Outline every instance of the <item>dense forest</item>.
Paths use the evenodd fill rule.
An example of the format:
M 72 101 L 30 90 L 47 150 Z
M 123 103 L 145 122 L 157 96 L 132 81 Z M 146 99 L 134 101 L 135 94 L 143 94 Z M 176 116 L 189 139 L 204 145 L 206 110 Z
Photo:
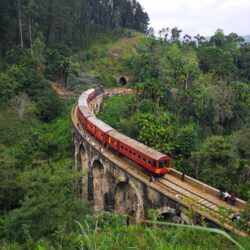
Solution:
M 194 39 L 187 35 L 181 40 L 181 30 L 174 28 L 170 30 L 166 28 L 160 31 L 159 38 L 155 39 L 153 30 L 148 28 L 149 17 L 137 0 L 57 0 L 51 1 L 21 0 L 0 1 L 0 186 L 0 249 L 127 249 L 128 247 L 142 249 L 236 249 L 229 241 L 216 235 L 205 232 L 196 232 L 191 229 L 182 230 L 164 226 L 159 228 L 142 224 L 126 227 L 126 217 L 106 212 L 98 216 L 92 214 L 91 202 L 75 195 L 71 185 L 80 175 L 72 170 L 70 110 L 82 90 L 99 83 L 107 87 L 117 87 L 116 76 L 122 74 L 128 78 L 128 86 L 139 90 L 141 95 L 105 100 L 106 107 L 99 116 L 110 125 L 136 139 L 173 157 L 173 167 L 221 189 L 235 192 L 238 197 L 248 199 L 250 184 L 249 178 L 250 142 L 249 114 L 250 96 L 250 48 L 237 33 L 226 35 L 219 29 L 209 41 L 198 34 Z M 66 100 L 59 97 L 56 90 L 58 86 L 70 95 Z M 246 220 L 250 219 L 248 205 L 243 215 Z M 238 239 L 246 247 L 250 243 L 247 239 Z
M 52 1 L 24 0 L 13 0 L 9 1 L 0 1 L 0 8 L 1 13 L 0 24 L 0 49 L 2 53 L 19 43 L 22 48 L 30 48 L 32 53 L 34 46 L 38 46 L 39 40 L 44 42 L 48 46 L 53 46 L 57 44 L 65 44 L 76 49 L 80 47 L 88 46 L 101 32 L 117 29 L 129 28 L 144 33 L 146 33 L 149 19 L 147 14 L 143 9 L 139 2 L 135 0 L 82 0 L 56 0 Z

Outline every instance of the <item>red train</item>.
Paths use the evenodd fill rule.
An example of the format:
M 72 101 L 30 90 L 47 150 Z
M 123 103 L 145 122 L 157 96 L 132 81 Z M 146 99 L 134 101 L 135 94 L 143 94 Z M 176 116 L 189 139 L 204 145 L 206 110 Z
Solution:
M 156 174 L 160 174 L 167 173 L 171 170 L 171 158 L 143 144 L 120 133 L 111 127 L 100 120 L 96 118 L 96 117 L 89 107 L 91 101 L 96 97 L 103 94 L 103 88 L 99 86 L 98 87 L 90 89 L 86 91 L 79 97 L 78 102 L 78 117 L 82 125 L 93 135 L 100 141 L 105 145 L 107 145 L 118 153 L 123 155 L 147 169 L 151 172 Z

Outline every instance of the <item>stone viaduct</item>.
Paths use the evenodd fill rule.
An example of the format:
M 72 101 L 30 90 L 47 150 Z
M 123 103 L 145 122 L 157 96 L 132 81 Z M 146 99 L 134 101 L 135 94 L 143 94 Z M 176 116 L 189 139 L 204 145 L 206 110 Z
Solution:
M 77 110 L 77 104 L 72 109 L 71 117 L 72 121 L 72 153 L 74 161 L 74 169 L 79 172 L 81 176 L 78 181 L 74 186 L 75 191 L 79 196 L 86 197 L 93 202 L 93 208 L 96 213 L 106 210 L 129 215 L 130 220 L 130 224 L 146 217 L 148 209 L 158 209 L 162 219 L 169 221 L 188 224 L 193 223 L 198 224 L 201 215 L 208 224 L 215 226 L 221 225 L 219 217 L 210 213 L 206 210 L 195 206 L 191 203 L 180 199 L 176 194 L 169 189 L 164 189 L 155 182 L 149 182 L 149 177 L 142 174 L 137 170 L 130 167 L 128 162 L 124 161 L 121 157 L 116 155 L 100 145 L 98 141 L 87 133 L 78 123 L 76 112 Z M 192 185 L 216 196 L 219 191 L 210 187 L 187 176 L 186 179 Z M 90 107 L 94 112 L 98 112 L 103 97 L 99 97 Z M 181 180 L 181 173 L 175 171 L 172 173 L 177 179 Z M 223 227 L 228 230 L 236 230 L 231 225 L 223 224 Z M 197 216 L 190 218 L 190 208 Z M 239 207 L 245 205 L 239 201 Z

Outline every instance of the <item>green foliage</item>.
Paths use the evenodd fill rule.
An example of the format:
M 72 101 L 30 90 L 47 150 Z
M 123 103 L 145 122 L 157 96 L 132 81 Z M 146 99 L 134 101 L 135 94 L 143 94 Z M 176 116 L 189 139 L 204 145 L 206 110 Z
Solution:
M 148 209 L 147 214 L 147 216 L 150 220 L 155 221 L 156 221 L 159 215 L 160 215 L 160 211 L 158 210 L 152 209 Z
M 197 132 L 193 125 L 187 125 L 189 126 L 181 127 L 176 136 L 176 142 L 175 140 L 176 146 L 175 144 L 176 152 L 176 153 L 182 156 L 187 159 L 190 158 L 192 152 L 196 150 L 197 146 Z
M 7 74 L 12 76 L 12 80 L 10 77 L 8 84 L 11 84 L 11 86 L 6 93 L 3 100 L 7 102 L 10 97 L 17 93 L 17 91 L 21 91 L 27 93 L 36 106 L 38 115 L 42 120 L 47 121 L 51 120 L 57 116 L 61 111 L 61 103 L 57 95 L 53 89 L 52 89 L 50 84 L 44 77 L 38 66 L 36 59 L 32 58 L 27 50 L 13 49 L 8 53 L 6 58 Z M 6 81 L 9 79 L 5 76 L 5 81 L 3 81 L 3 89 Z
M 171 125 L 171 117 L 169 113 L 162 113 L 158 118 L 157 116 L 153 114 L 146 113 L 144 114 L 138 114 L 136 117 L 136 123 L 138 127 L 139 131 L 139 135 L 138 137 L 140 141 L 151 147 L 153 147 L 158 150 L 166 153 L 170 155 L 174 148 L 173 141 L 174 143 L 174 130 L 172 126 Z
M 19 205 L 20 200 L 23 196 L 22 190 L 18 183 L 17 177 L 20 172 L 18 168 L 18 162 L 17 158 L 14 157 L 15 153 L 15 149 L 9 149 L 5 146 L 2 144 L 0 144 L 0 166 L 1 164 L 0 173 L 0 194 L 0 201 L 1 215 L 6 213 L 10 210 L 14 208 Z
M 235 146 L 236 150 L 238 151 L 239 155 L 240 156 L 244 159 L 250 160 L 250 128 L 245 128 L 244 129 L 237 131 L 233 136 L 233 138 L 232 142 Z
M 134 105 L 135 97 L 133 96 L 126 96 L 122 97 L 120 96 L 116 96 L 118 97 L 114 97 L 109 101 L 104 100 L 102 106 L 101 111 L 98 115 L 98 118 L 116 129 L 120 130 L 126 133 L 127 133 L 127 127 L 126 123 L 124 123 L 131 115 L 134 111 Z M 104 110 L 106 112 L 103 112 L 103 108 Z
M 140 102 L 139 107 L 139 111 L 142 113 L 150 113 L 154 114 L 155 113 L 157 109 L 156 105 L 153 100 L 145 99 L 144 99 Z
M 71 169 L 71 161 L 67 162 L 59 162 L 50 166 L 40 164 L 39 168 L 32 169 L 28 169 L 22 173 L 19 179 L 20 186 L 22 186 L 25 193 L 25 197 L 21 204 L 21 207 L 12 211 L 5 219 L 5 223 L 6 237 L 9 239 L 16 238 L 19 242 L 26 241 L 23 237 L 25 237 L 24 232 L 23 234 L 22 229 L 24 224 L 32 238 L 37 239 L 45 235 L 49 235 L 56 231 L 58 226 L 62 226 L 64 231 L 69 231 L 73 229 L 73 220 L 81 220 L 84 214 L 89 211 L 83 201 L 79 200 L 75 200 L 72 190 L 72 182 L 74 178 L 74 174 Z
M 228 76 L 234 77 L 237 72 L 237 68 L 234 66 L 233 62 L 233 58 L 231 54 L 227 51 L 224 51 L 223 49 L 211 47 L 204 47 L 199 50 L 199 54 L 201 69 L 205 72 L 210 72 L 217 75 L 220 79 L 224 79 L 230 77 Z
M 42 124 L 35 120 L 35 117 L 24 116 L 21 120 L 15 113 L 0 111 L 0 130 L 2 133 L 0 144 L 0 159 L 1 169 L 0 187 L 1 193 L 0 197 L 1 217 L 3 214 L 0 225 L 0 242 L 4 245 L 18 249 L 37 249 L 38 247 L 48 249 L 53 249 L 52 246 L 60 246 L 64 245 L 66 249 L 70 249 L 76 237 L 72 235 L 76 228 L 74 220 L 82 221 L 85 215 L 90 213 L 89 203 L 84 200 L 76 200 L 72 191 L 72 182 L 76 178 L 76 174 L 72 170 L 72 165 L 70 149 L 71 133 L 71 126 L 68 117 L 72 104 L 63 107 L 65 111 L 61 117 L 48 124 Z M 6 240 L 13 242 L 20 242 L 13 244 L 7 243 Z M 8 116 L 8 124 L 5 122 Z
M 4 105 L 11 97 L 15 95 L 17 91 L 20 86 L 16 81 L 7 74 L 5 73 L 0 73 L 0 90 L 1 94 L 0 101 L 0 106 Z
M 198 60 L 196 54 L 192 48 L 190 47 L 181 48 L 176 44 L 175 43 L 168 46 L 165 51 L 165 57 L 162 61 L 163 65 L 162 66 L 163 74 L 167 83 L 172 85 L 173 86 L 178 86 L 184 84 L 186 89 L 188 88 L 191 83 L 195 78 L 196 77 L 199 70 L 198 67 Z M 163 72 L 166 70 L 166 66 L 168 68 L 168 72 Z
M 68 47 L 64 45 L 59 45 L 47 50 L 46 57 L 45 55 L 46 60 L 46 64 L 45 75 L 48 79 L 53 80 L 60 83 L 65 86 L 67 85 L 68 78 L 71 72 L 71 60 L 71 53 L 72 53 Z
M 249 81 L 250 77 L 250 72 L 249 68 L 250 64 L 250 46 L 248 43 L 240 48 L 240 55 L 238 59 L 239 61 L 238 65 L 240 72 L 241 76 L 246 80 Z
M 240 170 L 240 164 L 239 159 L 234 151 L 232 146 L 226 139 L 221 136 L 213 136 L 207 140 L 204 144 L 202 149 L 200 149 L 199 154 L 200 159 L 198 165 L 200 165 L 200 178 L 209 184 L 222 190 L 228 190 L 231 192 L 235 192 L 236 187 L 235 182 L 237 174 Z
M 59 115 L 62 110 L 61 108 L 61 104 L 62 104 L 58 96 L 55 92 L 55 91 L 48 87 L 47 89 L 41 91 L 39 95 L 35 98 L 36 104 L 39 111 L 39 117 L 44 121 L 49 121 L 53 119 Z

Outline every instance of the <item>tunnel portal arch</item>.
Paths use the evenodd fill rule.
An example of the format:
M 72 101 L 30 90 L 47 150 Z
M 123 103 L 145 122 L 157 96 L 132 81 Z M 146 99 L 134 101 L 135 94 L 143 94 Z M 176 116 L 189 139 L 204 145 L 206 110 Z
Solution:
M 121 86 L 125 86 L 127 84 L 127 80 L 126 77 L 122 76 L 121 76 L 118 81 Z

